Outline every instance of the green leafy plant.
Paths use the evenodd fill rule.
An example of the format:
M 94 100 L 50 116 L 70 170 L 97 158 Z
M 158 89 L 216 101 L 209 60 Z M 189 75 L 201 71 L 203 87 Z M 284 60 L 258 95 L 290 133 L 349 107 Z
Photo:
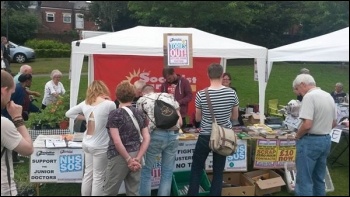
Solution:
M 33 128 L 38 125 L 46 126 L 48 125 L 49 127 L 54 128 L 58 126 L 61 121 L 68 120 L 68 119 L 65 115 L 66 112 L 69 108 L 69 101 L 70 95 L 67 91 L 64 95 L 60 96 L 58 96 L 57 101 L 49 105 L 43 110 L 42 109 L 40 113 L 34 113 L 30 114 L 28 121 L 26 123 L 28 128 Z

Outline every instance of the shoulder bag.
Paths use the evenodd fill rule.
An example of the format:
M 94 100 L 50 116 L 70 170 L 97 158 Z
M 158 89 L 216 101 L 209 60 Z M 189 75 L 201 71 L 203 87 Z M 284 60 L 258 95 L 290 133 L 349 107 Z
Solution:
M 139 125 L 133 113 L 128 107 L 124 106 L 122 108 L 127 111 L 127 112 L 131 118 L 135 126 L 139 133 L 140 139 L 141 144 L 143 140 L 143 137 L 142 137 Z M 141 161 L 141 165 L 143 166 L 145 165 L 144 156 L 142 156 Z
M 229 128 L 221 127 L 223 126 L 218 125 L 214 114 L 211 102 L 208 91 L 208 88 L 205 89 L 206 98 L 208 103 L 208 107 L 210 111 L 212 118 L 212 129 L 210 139 L 209 146 L 212 151 L 224 156 L 228 156 L 234 154 L 236 150 L 237 144 L 237 137 L 233 130 Z

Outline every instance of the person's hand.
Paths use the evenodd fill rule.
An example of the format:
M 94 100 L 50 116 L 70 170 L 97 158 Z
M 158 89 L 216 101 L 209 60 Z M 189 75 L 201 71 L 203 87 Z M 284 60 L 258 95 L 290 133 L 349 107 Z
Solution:
M 32 95 L 34 95 L 36 97 L 40 97 L 41 95 L 39 92 L 33 91 Z
M 20 105 L 15 104 L 13 101 L 11 101 L 7 103 L 6 108 L 8 112 L 12 119 L 19 117 L 22 117 L 22 106 Z
M 139 161 L 135 158 L 133 158 L 128 161 L 128 166 L 130 170 L 134 172 L 140 170 L 142 166 L 141 165 Z

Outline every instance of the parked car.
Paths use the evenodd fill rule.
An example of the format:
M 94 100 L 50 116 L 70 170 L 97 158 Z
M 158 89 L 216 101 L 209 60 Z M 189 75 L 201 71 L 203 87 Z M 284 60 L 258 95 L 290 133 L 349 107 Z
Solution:
M 33 49 L 23 46 L 18 45 L 10 41 L 9 40 L 10 52 L 10 56 L 12 60 L 13 61 L 19 63 L 23 63 L 28 61 L 29 60 L 35 59 L 35 52 Z

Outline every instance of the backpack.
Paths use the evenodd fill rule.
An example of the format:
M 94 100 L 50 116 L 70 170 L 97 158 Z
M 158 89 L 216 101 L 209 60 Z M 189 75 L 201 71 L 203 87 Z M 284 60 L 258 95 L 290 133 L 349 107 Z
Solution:
M 149 118 L 152 122 L 153 122 L 157 128 L 164 129 L 169 129 L 177 124 L 179 117 L 175 108 L 170 104 L 161 100 L 159 100 L 159 98 L 161 95 L 160 93 L 159 95 L 155 101 L 154 106 L 154 119 L 155 117 L 154 123 L 153 121 L 153 120 Z

